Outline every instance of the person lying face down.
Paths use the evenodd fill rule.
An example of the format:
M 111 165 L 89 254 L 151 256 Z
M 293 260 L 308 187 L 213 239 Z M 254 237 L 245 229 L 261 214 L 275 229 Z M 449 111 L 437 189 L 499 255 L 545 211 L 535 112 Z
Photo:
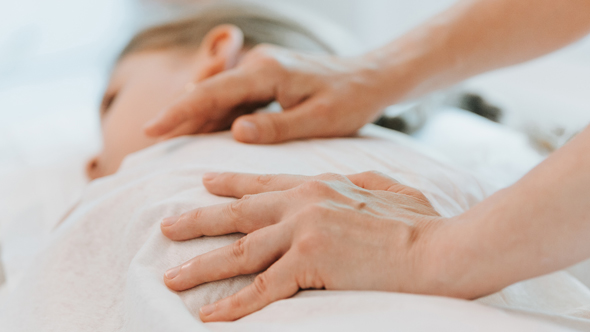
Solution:
M 119 55 L 103 98 L 100 109 L 103 144 L 102 151 L 87 163 L 86 171 L 89 178 L 94 179 L 115 173 L 126 156 L 156 143 L 161 139 L 150 138 L 143 133 L 144 125 L 177 99 L 193 88 L 195 83 L 204 80 L 235 66 L 250 48 L 263 43 L 316 53 L 334 53 L 332 49 L 312 32 L 290 19 L 258 6 L 241 4 L 208 7 L 192 17 L 146 29 L 135 36 Z M 250 112 L 267 104 L 243 105 L 229 117 L 216 117 L 212 114 L 209 121 L 199 131 L 204 133 L 228 129 L 237 116 Z

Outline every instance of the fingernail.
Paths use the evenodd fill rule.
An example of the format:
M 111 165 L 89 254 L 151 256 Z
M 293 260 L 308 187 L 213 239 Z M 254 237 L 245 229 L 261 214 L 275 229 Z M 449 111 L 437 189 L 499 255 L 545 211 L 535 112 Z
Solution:
M 246 141 L 255 142 L 259 140 L 259 130 L 257 126 L 252 122 L 245 120 L 241 120 L 239 123 L 242 133 L 244 137 L 243 137 Z
M 205 316 L 211 315 L 214 312 L 216 308 L 216 304 L 209 304 L 200 308 L 200 313 Z
M 180 216 L 171 216 L 173 217 L 164 218 L 161 223 L 161 225 L 167 227 L 171 226 L 177 222 L 180 218 Z
M 168 279 L 172 279 L 176 277 L 180 273 L 181 267 L 182 266 L 179 266 L 168 270 L 165 274 L 165 277 Z
M 203 175 L 203 180 L 205 181 L 209 181 L 213 179 L 219 175 L 220 174 L 215 172 L 211 172 Z

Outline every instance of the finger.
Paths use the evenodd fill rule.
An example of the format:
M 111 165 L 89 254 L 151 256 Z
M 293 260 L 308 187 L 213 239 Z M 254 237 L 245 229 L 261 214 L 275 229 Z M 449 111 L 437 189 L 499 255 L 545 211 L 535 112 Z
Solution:
M 204 283 L 230 278 L 235 276 L 256 273 L 266 269 L 284 254 L 290 246 L 290 232 L 284 227 L 277 225 L 265 228 L 243 237 L 231 245 L 226 246 L 194 258 L 180 266 L 168 270 L 164 276 L 164 280 L 167 286 L 176 291 L 182 291 Z
M 241 104 L 259 102 L 267 102 L 273 98 L 274 82 L 268 77 L 260 77 L 265 72 L 261 71 L 244 70 L 237 68 L 219 74 L 196 84 L 195 88 L 173 105 L 147 124 L 143 129 L 148 136 L 161 136 L 170 132 L 189 119 L 201 117 L 207 118 L 207 114 L 228 114 L 232 109 Z M 191 134 L 191 132 L 179 132 L 176 134 Z
M 178 126 L 167 133 L 159 137 L 162 140 L 166 140 L 177 137 L 185 135 L 195 134 L 201 132 L 203 127 L 207 124 L 207 119 L 198 117 L 193 119 L 188 119 L 180 124 Z
M 266 271 L 256 277 L 254 282 L 237 293 L 213 304 L 207 305 L 200 309 L 200 317 L 203 322 L 224 321 L 232 321 L 238 319 L 263 308 L 273 302 L 293 296 L 299 289 L 293 269 L 294 265 L 291 259 L 289 253 L 287 253 Z
M 173 240 L 180 241 L 191 239 L 203 236 L 215 236 L 236 233 L 250 233 L 261 228 L 277 223 L 290 209 L 294 207 L 288 198 L 286 192 L 268 193 L 246 196 L 231 203 L 220 204 L 196 209 L 180 215 L 164 219 L 161 224 L 161 230 L 164 235 Z
M 283 174 L 277 175 L 234 173 L 229 172 L 227 173 L 208 173 L 203 176 L 203 183 L 210 193 L 220 196 L 235 197 L 240 198 L 246 195 L 250 195 L 275 191 L 282 191 L 294 188 L 309 180 L 312 177 L 299 175 L 289 175 Z
M 396 187 L 401 184 L 396 180 L 380 172 L 374 171 L 370 171 L 351 175 L 347 175 L 347 178 L 353 183 L 358 186 L 368 190 L 381 190 L 388 191 L 391 187 Z
M 190 134 L 210 133 L 230 129 L 232 124 L 238 117 L 267 106 L 268 103 L 264 103 L 258 103 L 254 104 L 240 105 L 229 114 L 223 115 L 226 117 L 221 117 L 221 115 L 212 116 L 208 113 L 208 118 L 202 117 L 196 117 L 188 119 L 169 132 L 159 137 L 159 142 L 180 136 Z
M 319 97 L 315 99 L 309 100 L 297 106 L 279 113 L 261 113 L 246 115 L 238 118 L 232 126 L 232 132 L 236 140 L 246 143 L 266 144 L 283 142 L 296 139 L 316 137 L 328 137 L 345 134 L 329 128 L 339 128 L 335 123 L 340 119 L 328 119 L 326 115 L 326 105 L 320 101 Z
M 347 176 L 349 180 L 358 186 L 368 190 L 379 190 L 388 191 L 413 197 L 428 202 L 428 199 L 417 189 L 401 184 L 396 180 L 380 172 L 374 171 L 367 171 L 369 172 L 360 173 Z

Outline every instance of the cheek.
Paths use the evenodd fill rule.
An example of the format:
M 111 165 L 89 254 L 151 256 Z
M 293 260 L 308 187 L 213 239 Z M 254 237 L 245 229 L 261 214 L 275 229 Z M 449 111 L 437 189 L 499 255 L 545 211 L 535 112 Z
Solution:
M 157 139 L 146 136 L 143 131 L 143 126 L 177 98 L 182 94 L 176 89 L 163 87 L 158 94 L 157 90 L 133 93 L 129 93 L 122 96 L 108 113 L 103 120 L 102 126 L 103 142 L 103 151 L 99 159 L 100 166 L 108 175 L 116 172 L 124 158 L 128 155 L 157 143 Z
M 102 169 L 108 175 L 116 172 L 124 158 L 130 154 L 150 146 L 156 143 L 157 139 L 146 136 L 143 132 L 143 125 L 152 118 L 150 110 L 146 104 L 145 108 L 142 103 L 128 102 L 121 100 L 120 104 L 112 109 L 103 120 L 102 126 L 103 142 L 103 150 L 100 156 L 99 162 Z
M 107 175 L 115 172 L 124 158 L 128 155 L 157 143 L 157 139 L 146 136 L 143 131 L 143 126 L 185 93 L 185 86 L 190 77 L 189 73 L 172 74 L 167 72 L 142 71 L 134 76 L 133 80 L 129 80 L 119 92 L 115 101 L 102 122 L 103 144 L 103 151 L 100 156 L 99 164 Z
M 127 155 L 150 145 L 148 138 L 138 134 L 138 130 L 131 130 L 129 122 L 121 119 L 113 113 L 108 116 L 104 121 L 102 126 L 103 142 L 103 150 L 99 156 L 98 162 L 101 172 L 105 175 L 109 175 L 115 173 L 119 167 L 122 161 Z

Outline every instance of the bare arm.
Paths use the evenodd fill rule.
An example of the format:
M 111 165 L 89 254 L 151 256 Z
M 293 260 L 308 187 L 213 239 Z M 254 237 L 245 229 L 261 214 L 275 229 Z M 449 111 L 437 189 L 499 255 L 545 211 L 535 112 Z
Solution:
M 431 251 L 436 255 L 431 261 L 439 263 L 439 284 L 434 284 L 432 289 L 445 289 L 444 295 L 472 298 L 496 291 L 512 283 L 561 269 L 590 257 L 590 140 L 590 128 L 586 130 L 514 185 L 497 193 L 458 218 L 433 243 L 439 249 Z M 590 29 L 590 1 L 502 1 L 464 1 L 408 35 L 379 51 L 382 57 L 391 47 L 401 49 L 396 43 L 416 49 L 415 66 L 423 78 L 406 97 L 418 95 L 456 82 L 479 73 L 532 59 L 560 48 L 584 36 Z M 427 50 L 421 52 L 419 45 L 428 45 Z
M 464 0 L 404 36 L 382 48 L 369 53 L 366 57 L 377 61 L 381 68 L 388 68 L 383 74 L 382 79 L 385 85 L 393 87 L 398 86 L 400 72 L 413 83 L 401 98 L 414 97 L 455 83 L 477 74 L 530 60 L 566 46 L 587 34 L 590 30 L 590 0 L 570 0 L 557 2 L 550 0 Z M 391 104 L 399 101 L 400 97 L 393 90 L 389 94 Z
M 433 250 L 432 263 L 439 262 L 440 289 L 446 289 L 445 295 L 472 298 L 494 292 L 512 283 L 565 268 L 590 257 L 590 131 L 588 127 L 584 132 L 554 154 L 514 185 L 497 193 L 457 218 L 431 243 L 439 250 Z
M 478 73 L 529 60 L 567 45 L 590 31 L 590 0 L 566 0 L 557 2 L 552 0 L 470 0 L 461 2 L 400 38 L 381 48 L 359 57 L 345 58 L 304 54 L 266 45 L 254 47 L 236 67 L 196 84 L 195 89 L 163 112 L 146 127 L 147 135 L 170 137 L 202 132 L 226 123 L 228 118 L 238 117 L 231 127 L 236 140 L 249 143 L 273 143 L 301 138 L 346 136 L 351 134 L 365 124 L 375 119 L 386 106 L 447 86 Z M 239 117 L 239 105 L 267 102 L 277 100 L 286 111 L 281 113 L 245 115 Z
M 292 296 L 300 289 L 321 288 L 336 290 L 377 290 L 440 295 L 472 299 L 498 291 L 512 283 L 558 270 L 590 257 L 590 171 L 590 129 L 586 131 L 510 188 L 500 191 L 464 214 L 448 219 L 440 217 L 421 193 L 381 174 L 365 173 L 345 177 L 332 174 L 309 177 L 287 175 L 209 174 L 204 177 L 204 184 L 213 194 L 242 198 L 232 203 L 202 208 L 162 221 L 162 233 L 174 240 L 185 240 L 206 235 L 217 235 L 241 232 L 249 234 L 232 245 L 198 256 L 166 272 L 164 280 L 171 289 L 182 291 L 203 283 L 249 273 L 261 272 L 252 284 L 235 294 L 201 309 L 201 320 L 206 321 L 233 320 L 260 309 L 274 301 Z
M 386 290 L 473 298 L 494 292 L 512 283 L 560 269 L 590 257 L 590 132 L 588 128 L 514 185 L 497 193 L 462 215 L 449 219 L 440 218 L 420 193 L 379 174 L 358 174 L 346 178 L 330 175 L 309 178 L 288 176 L 258 176 L 239 174 L 210 174 L 203 181 L 213 194 L 243 198 L 233 203 L 200 209 L 163 221 L 161 230 L 171 239 L 182 240 L 205 235 L 217 235 L 241 231 L 249 235 L 234 245 L 205 254 L 167 272 L 164 279 L 169 287 L 179 291 L 210 281 L 262 271 L 253 284 L 234 295 L 200 309 L 203 321 L 233 320 L 257 310 L 274 301 L 291 296 L 301 288 Z M 366 107 L 390 103 L 422 94 L 484 71 L 520 62 L 547 53 L 580 37 L 590 29 L 590 1 L 508 0 L 483 0 L 463 2 L 405 36 L 351 64 L 352 74 L 332 63 L 321 68 L 337 68 L 331 73 L 318 75 L 329 87 L 320 94 L 325 107 L 326 90 L 346 107 L 348 98 L 370 100 Z M 285 127 L 292 136 L 261 136 L 269 142 L 321 133 Z M 317 125 L 327 127 L 322 118 L 334 113 L 326 112 L 312 119 Z M 357 103 L 351 108 L 334 108 L 344 112 L 359 111 Z M 272 121 L 276 129 L 281 120 L 276 116 L 261 121 Z M 334 94 L 341 89 L 368 94 Z

